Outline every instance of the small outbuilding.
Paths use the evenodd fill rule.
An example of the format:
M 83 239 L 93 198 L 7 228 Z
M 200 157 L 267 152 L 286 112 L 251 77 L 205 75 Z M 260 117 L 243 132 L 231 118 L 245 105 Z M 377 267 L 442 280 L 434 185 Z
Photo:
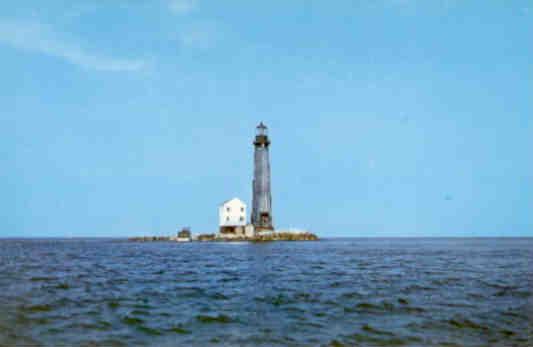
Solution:
M 192 241 L 190 228 L 186 227 L 180 231 L 178 232 L 176 240 L 179 242 L 188 242 Z

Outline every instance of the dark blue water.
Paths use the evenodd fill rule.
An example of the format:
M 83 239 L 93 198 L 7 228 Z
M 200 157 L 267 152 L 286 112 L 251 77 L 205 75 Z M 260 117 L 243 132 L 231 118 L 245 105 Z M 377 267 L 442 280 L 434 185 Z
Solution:
M 258 244 L 204 243 L 132 243 L 116 240 L 0 240 L 0 346 L 314 346 L 533 346 L 533 308 L 532 291 L 533 269 L 533 238 L 525 239 L 342 239 L 313 242 L 285 242 Z

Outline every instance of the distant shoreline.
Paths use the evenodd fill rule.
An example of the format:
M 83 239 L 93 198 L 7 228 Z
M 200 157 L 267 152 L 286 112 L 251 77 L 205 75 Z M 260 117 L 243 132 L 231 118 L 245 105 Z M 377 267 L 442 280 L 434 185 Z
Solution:
M 319 237 L 320 241 L 329 240 L 356 239 L 364 240 L 371 239 L 400 239 L 398 240 L 407 239 L 444 239 L 466 239 L 464 240 L 473 239 L 533 239 L 533 236 L 330 236 L 326 237 Z M 45 237 L 37 236 L 29 236 L 27 237 L 0 237 L 0 241 L 13 240 L 116 240 L 127 241 L 132 237 L 124 236 L 78 236 L 74 237 L 56 236 Z M 141 236 L 133 236 L 136 237 L 143 237 Z
M 201 234 L 191 238 L 185 239 L 185 240 L 178 237 L 158 236 L 152 236 L 134 237 L 128 238 L 128 241 L 133 242 L 176 242 L 180 243 L 195 242 L 265 242 L 288 241 L 317 241 L 320 239 L 315 234 L 308 232 L 270 232 L 266 234 L 258 234 L 251 236 L 228 234 Z

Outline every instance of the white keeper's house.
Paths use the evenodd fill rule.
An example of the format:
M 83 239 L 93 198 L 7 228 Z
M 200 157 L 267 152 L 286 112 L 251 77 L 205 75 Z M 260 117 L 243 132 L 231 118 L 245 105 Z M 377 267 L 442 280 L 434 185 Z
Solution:
M 236 227 L 246 225 L 246 204 L 238 198 L 233 198 L 222 203 L 219 208 L 219 224 L 221 233 L 225 231 L 230 232 Z M 230 230 L 223 230 L 228 229 Z
M 241 200 L 237 198 L 233 198 L 222 203 L 219 207 L 219 233 L 225 236 L 244 236 L 246 232 L 247 220 L 247 213 L 246 204 Z M 247 233 L 253 233 L 253 229 Z

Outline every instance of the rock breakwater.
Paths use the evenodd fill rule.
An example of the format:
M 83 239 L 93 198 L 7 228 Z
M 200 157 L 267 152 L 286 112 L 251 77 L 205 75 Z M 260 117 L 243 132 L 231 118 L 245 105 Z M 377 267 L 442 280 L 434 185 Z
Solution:
M 192 241 L 203 242 L 260 242 L 283 241 L 315 241 L 319 240 L 318 236 L 309 232 L 271 232 L 258 234 L 250 237 L 246 236 L 238 236 L 230 234 L 229 235 L 221 234 L 201 234 L 192 238 Z M 155 236 L 145 236 L 141 237 L 132 237 L 127 240 L 134 242 L 147 242 L 170 241 L 175 241 L 175 239 L 171 237 Z

